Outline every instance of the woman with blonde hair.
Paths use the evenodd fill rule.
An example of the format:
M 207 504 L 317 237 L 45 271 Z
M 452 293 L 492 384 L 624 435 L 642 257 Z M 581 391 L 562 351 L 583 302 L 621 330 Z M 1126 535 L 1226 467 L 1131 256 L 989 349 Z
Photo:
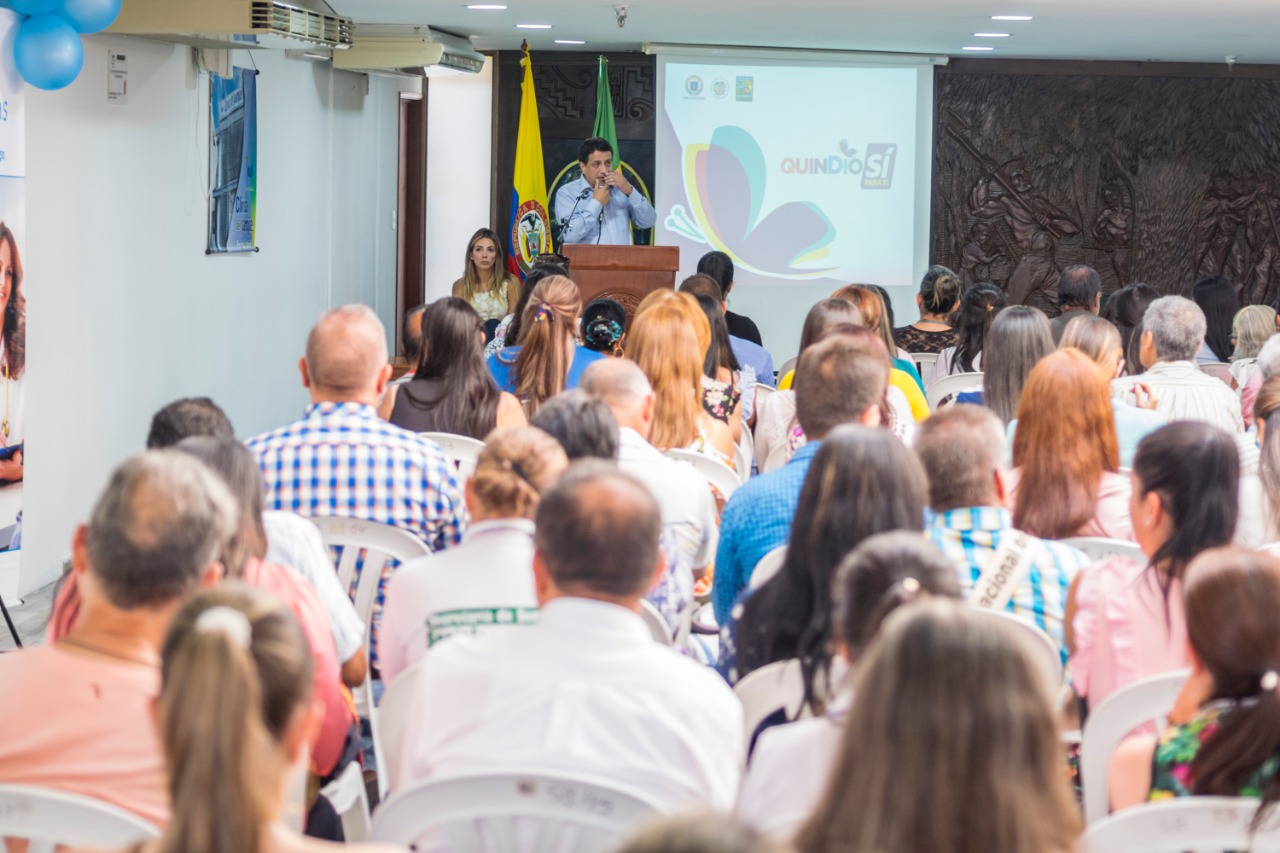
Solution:
M 846 851 L 861 853 L 1065 853 L 1076 849 L 1081 820 L 1063 768 L 1060 742 L 1051 702 L 1036 668 L 1008 627 L 960 603 L 931 598 L 901 608 L 888 617 L 880 636 L 860 664 L 841 746 L 823 799 L 795 841 L 799 853 Z
M 582 305 L 580 289 L 571 279 L 561 276 L 552 276 L 540 280 L 532 291 L 522 317 L 520 344 L 500 350 L 489 357 L 488 367 L 500 389 L 514 394 L 523 404 L 530 417 L 544 401 L 564 390 L 576 388 L 582 373 L 589 364 L 606 356 L 577 344 L 577 327 Z
M 228 582 L 195 595 L 175 616 L 164 641 L 161 657 L 161 690 L 155 716 L 168 769 L 173 818 L 160 838 L 128 847 L 128 853 L 333 853 L 390 853 L 401 848 L 372 844 L 339 845 L 302 837 L 283 822 L 289 783 L 299 762 L 305 758 L 308 736 L 320 713 L 311 693 L 313 659 L 297 619 L 272 594 L 237 582 Z
M 498 324 L 505 316 L 514 313 L 520 293 L 520 280 L 507 271 L 505 254 L 500 237 L 489 228 L 481 228 L 473 234 L 467 245 L 464 275 L 453 283 L 451 295 L 464 300 L 474 308 L 480 316 L 487 339 L 491 339 Z
M 1250 305 L 1240 310 L 1234 317 L 1232 331 L 1232 340 L 1235 347 L 1230 359 L 1231 363 L 1230 371 L 1238 388 L 1243 388 L 1254 374 L 1258 372 L 1257 357 L 1262 346 L 1276 331 L 1277 312 L 1273 307 L 1262 305 Z
M 491 432 L 464 491 L 472 522 L 459 545 L 400 567 L 387 586 L 379 643 L 379 663 L 383 680 L 388 683 L 424 656 L 429 647 L 459 631 L 484 632 L 499 626 L 526 624 L 536 618 L 538 604 L 532 571 L 534 519 L 541 495 L 557 481 L 570 462 L 558 441 L 538 428 L 522 427 Z
M 642 301 L 633 319 L 625 356 L 637 364 L 649 380 L 657 397 L 650 443 L 662 450 L 677 448 L 691 449 L 732 465 L 734 450 L 732 434 L 728 425 L 711 417 L 703 407 L 703 364 L 711 339 L 710 323 L 694 298 L 687 294 L 664 289 L 653 292 Z

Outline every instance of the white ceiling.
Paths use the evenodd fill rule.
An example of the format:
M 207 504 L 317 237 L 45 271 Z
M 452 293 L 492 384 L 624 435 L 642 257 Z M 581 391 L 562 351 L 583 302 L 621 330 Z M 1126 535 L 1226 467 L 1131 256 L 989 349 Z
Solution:
M 810 0 L 478 0 L 508 4 L 506 11 L 472 11 L 462 0 L 328 0 L 337 11 L 361 23 L 425 24 L 472 37 L 477 49 L 514 49 L 527 37 L 533 50 L 636 50 L 645 42 L 901 52 L 977 57 L 1056 59 L 1222 62 L 1230 54 L 1243 63 L 1280 63 L 1280 0 Z M 992 22 L 994 14 L 1023 14 L 1035 16 L 1031 22 Z M 974 39 L 973 32 L 1010 32 L 1010 39 Z M 614 5 L 628 5 L 626 27 L 617 27 Z M 555 46 L 555 38 L 587 39 L 587 46 Z M 519 30 L 517 23 L 551 23 L 552 30 Z M 990 53 L 965 53 L 962 47 L 975 44 L 996 47 Z

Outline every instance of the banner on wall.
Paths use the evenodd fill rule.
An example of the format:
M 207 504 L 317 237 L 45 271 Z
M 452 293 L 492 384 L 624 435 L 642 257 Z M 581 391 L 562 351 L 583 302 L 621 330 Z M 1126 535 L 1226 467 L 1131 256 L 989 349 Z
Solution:
M 22 258 L 26 248 L 25 193 L 25 139 L 24 84 L 13 63 L 12 50 L 0 49 L 0 488 L 0 568 L 0 590 L 14 591 L 18 554 L 21 543 L 25 424 L 24 412 L 26 371 L 25 282 Z M 21 18 L 10 10 L 0 8 L 0 44 L 11 45 Z
M 238 253 L 255 251 L 257 154 L 256 149 L 256 69 L 233 68 L 231 77 L 225 78 L 215 74 L 210 74 L 210 203 L 207 253 Z

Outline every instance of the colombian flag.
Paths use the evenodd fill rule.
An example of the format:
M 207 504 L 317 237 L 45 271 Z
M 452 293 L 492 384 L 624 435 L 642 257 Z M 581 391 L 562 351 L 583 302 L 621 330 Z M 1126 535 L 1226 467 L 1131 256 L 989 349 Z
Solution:
M 527 42 L 522 45 L 524 55 L 520 62 L 524 69 L 521 108 L 518 130 L 510 214 L 511 238 L 511 250 L 508 255 L 508 266 L 511 272 L 524 276 L 531 268 L 533 259 L 541 253 L 553 251 L 548 210 L 548 200 L 538 113 L 529 51 Z

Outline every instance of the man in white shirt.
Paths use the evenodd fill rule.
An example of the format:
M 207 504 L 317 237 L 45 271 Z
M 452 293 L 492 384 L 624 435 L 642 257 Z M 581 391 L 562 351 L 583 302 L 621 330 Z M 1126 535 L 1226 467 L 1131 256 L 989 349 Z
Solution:
M 541 614 L 539 624 L 517 631 L 453 637 L 431 648 L 412 674 L 403 739 L 388 746 L 397 754 L 393 784 L 397 790 L 425 780 L 505 768 L 581 774 L 616 782 L 644 794 L 663 810 L 728 809 L 736 797 L 744 757 L 743 710 L 735 695 L 714 673 L 652 640 L 638 611 L 641 598 L 663 570 L 658 543 L 662 523 L 656 502 L 643 485 L 606 462 L 580 461 L 541 499 L 536 518 L 534 573 Z
M 619 467 L 649 488 L 658 502 L 664 527 L 672 533 L 681 552 L 686 556 L 695 576 L 700 578 L 714 558 L 718 535 L 714 501 L 705 479 L 690 464 L 669 459 L 649 443 L 654 417 L 656 397 L 645 374 L 634 362 L 623 359 L 605 359 L 592 364 L 584 373 L 580 385 L 581 390 L 603 401 L 611 411 L 619 426 Z
M 1202 311 L 1193 301 L 1177 296 L 1164 296 L 1152 302 L 1143 317 L 1140 344 L 1140 359 L 1147 372 L 1113 380 L 1113 394 L 1131 405 L 1136 404 L 1139 384 L 1147 386 L 1158 399 L 1156 411 L 1170 421 L 1184 420 L 1203 421 L 1235 435 L 1244 431 L 1240 402 L 1234 391 L 1222 381 L 1200 371 L 1194 360 L 1206 334 L 1206 320 Z

